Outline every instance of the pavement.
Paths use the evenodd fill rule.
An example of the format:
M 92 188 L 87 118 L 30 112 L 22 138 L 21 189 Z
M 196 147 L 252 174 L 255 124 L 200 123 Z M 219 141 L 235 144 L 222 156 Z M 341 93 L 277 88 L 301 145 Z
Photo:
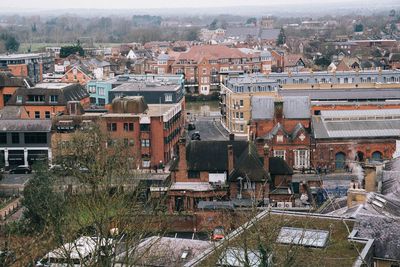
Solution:
M 2 180 L 0 180 L 0 186 L 3 185 L 25 185 L 33 175 L 34 174 L 4 174 L 4 176 Z

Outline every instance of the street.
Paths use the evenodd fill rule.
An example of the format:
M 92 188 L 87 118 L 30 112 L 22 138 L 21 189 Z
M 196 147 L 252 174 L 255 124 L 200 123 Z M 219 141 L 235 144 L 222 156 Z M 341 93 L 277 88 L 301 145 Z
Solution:
M 219 119 L 219 117 L 196 117 L 196 120 L 195 120 L 191 122 L 195 124 L 196 129 L 191 131 L 188 131 L 188 133 L 189 139 L 193 133 L 197 131 L 201 134 L 200 135 L 202 141 L 221 140 L 228 140 L 229 135 L 222 125 Z

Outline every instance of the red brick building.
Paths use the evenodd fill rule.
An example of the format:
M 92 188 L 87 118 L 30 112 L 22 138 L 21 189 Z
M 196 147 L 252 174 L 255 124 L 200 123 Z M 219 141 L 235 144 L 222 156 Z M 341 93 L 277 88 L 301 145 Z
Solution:
M 185 139 L 181 139 L 179 146 L 179 156 L 171 166 L 171 180 L 172 184 L 168 191 L 169 211 L 195 211 L 204 207 L 204 203 L 216 200 L 215 205 L 224 205 L 243 206 L 251 206 L 259 203 L 263 203 L 265 199 L 270 198 L 278 201 L 283 200 L 290 201 L 292 192 L 288 189 L 291 180 L 292 170 L 282 159 L 271 157 L 268 146 L 258 149 L 252 142 L 244 141 L 192 141 L 186 146 Z M 270 191 L 275 194 L 270 195 Z
M 243 71 L 247 73 L 256 73 L 261 72 L 270 73 L 271 57 L 269 53 L 265 53 L 248 49 L 231 48 L 223 45 L 200 45 L 191 47 L 189 51 L 180 53 L 179 55 L 174 53 L 170 55 L 161 55 L 155 64 L 152 68 L 160 74 L 160 72 L 170 71 L 174 74 L 185 74 L 185 86 L 189 92 L 202 94 L 206 95 L 213 91 L 218 91 L 221 80 L 221 73 L 232 71 Z
M 131 160 L 135 162 L 137 168 L 146 169 L 150 169 L 156 166 L 164 165 L 168 163 L 176 153 L 176 145 L 183 130 L 184 122 L 184 116 L 181 103 L 171 104 L 146 104 L 142 97 L 123 97 L 125 98 L 114 99 L 111 110 L 107 113 L 101 116 L 103 128 L 109 133 L 111 146 L 117 140 L 122 140 L 127 146 L 131 147 Z
M 252 117 L 250 125 L 250 132 L 251 138 L 268 145 L 271 150 L 271 154 L 275 157 L 279 157 L 285 160 L 289 165 L 295 169 L 310 168 L 310 100 L 306 97 L 291 97 L 277 98 L 266 96 L 252 97 Z
M 87 107 L 89 104 L 89 95 L 84 87 L 79 84 L 53 83 L 42 83 L 35 86 L 36 87 L 26 88 L 18 88 L 6 104 L 12 106 L 18 106 L 23 107 L 31 119 L 50 119 L 60 113 L 77 113 L 81 112 L 82 107 Z
M 400 134 L 400 113 L 398 109 L 377 109 L 375 110 L 343 110 L 321 111 L 321 115 L 313 116 L 312 121 L 312 149 L 313 153 L 312 158 L 315 166 L 326 166 L 332 170 L 342 170 L 347 168 L 352 169 L 356 163 L 366 163 L 372 161 L 380 161 L 391 158 L 396 148 L 396 140 Z

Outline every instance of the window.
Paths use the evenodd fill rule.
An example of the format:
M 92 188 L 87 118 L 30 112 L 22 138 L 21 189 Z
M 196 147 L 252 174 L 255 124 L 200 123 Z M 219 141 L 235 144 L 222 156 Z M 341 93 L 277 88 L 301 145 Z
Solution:
M 45 117 L 46 119 L 50 119 L 51 117 L 50 112 L 49 111 L 45 111 Z
M 243 132 L 244 130 L 244 125 L 241 124 L 240 127 L 240 132 Z
M 45 102 L 45 96 L 43 95 L 28 95 L 28 101 L 31 102 Z
M 248 182 L 244 182 L 243 185 L 243 189 L 246 190 L 255 190 L 256 186 L 255 182 L 250 182 L 250 181 Z
M 203 75 L 207 74 L 207 70 L 208 69 L 204 68 L 202 70 Z
M 46 133 L 42 133 L 38 132 L 39 133 L 26 133 L 24 134 L 24 138 L 25 144 L 46 144 L 47 142 L 47 135 Z
M 91 93 L 96 93 L 96 86 L 92 85 L 91 85 L 89 86 L 88 87 L 88 92 Z
M 105 94 L 105 89 L 101 87 L 99 87 L 98 90 L 98 95 L 104 96 Z
M 129 144 L 128 142 L 129 146 L 134 146 L 134 140 L 133 139 L 129 139 Z
M 0 144 L 6 144 L 7 142 L 7 134 L 5 133 L 0 133 Z
M 284 150 L 274 150 L 274 157 L 279 157 L 285 160 L 286 151 Z
M 148 139 L 142 139 L 141 142 L 141 146 L 144 147 L 150 147 L 150 140 Z
M 117 123 L 107 123 L 107 127 L 108 131 L 113 131 L 111 132 L 117 131 Z
M 240 99 L 239 102 L 240 107 L 243 107 L 244 105 L 244 100 Z
M 40 119 L 40 111 L 35 111 L 35 119 Z
M 150 124 L 140 124 L 140 131 L 146 131 L 146 132 L 150 131 Z
M 151 167 L 150 166 L 150 160 L 146 159 L 142 159 L 142 167 L 147 168 Z
M 17 96 L 16 103 L 22 103 L 23 97 L 21 96 Z
M 12 140 L 12 144 L 19 144 L 20 142 L 19 137 L 19 133 L 11 133 Z
M 98 98 L 98 102 L 99 106 L 105 106 L 105 99 L 103 98 Z
M 242 112 L 240 112 L 240 119 L 243 119 L 244 117 L 244 113 Z
M 296 150 L 294 151 L 295 161 L 295 167 L 298 168 L 308 168 L 309 164 L 309 151 L 307 150 Z
M 55 103 L 59 102 L 58 101 L 58 95 L 50 95 L 50 102 Z
M 124 123 L 124 131 L 133 131 L 134 129 L 134 123 Z
M 195 179 L 200 178 L 200 172 L 198 171 L 188 171 L 188 178 L 191 179 Z
M 165 102 L 172 102 L 173 101 L 172 96 L 172 94 L 165 94 Z

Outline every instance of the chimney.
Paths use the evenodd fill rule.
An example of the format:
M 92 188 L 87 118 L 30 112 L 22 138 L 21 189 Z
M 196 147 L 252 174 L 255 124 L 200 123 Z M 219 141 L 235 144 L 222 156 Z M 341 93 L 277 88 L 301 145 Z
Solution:
M 269 165 L 270 149 L 269 147 L 266 143 L 263 148 L 264 158 L 264 160 L 263 161 L 265 170 L 269 173 Z
M 178 170 L 186 172 L 187 167 L 186 156 L 186 138 L 184 137 L 180 137 L 178 144 L 179 161 Z
M 281 122 L 283 118 L 283 100 L 279 99 L 274 101 L 274 118 L 276 121 L 277 122 Z
M 348 190 L 347 195 L 347 207 L 350 208 L 356 205 L 365 203 L 367 199 L 367 192 L 363 189 L 359 189 L 358 187 L 358 183 L 352 183 L 351 188 Z
M 229 136 L 229 141 L 234 141 L 235 139 L 235 135 L 232 133 L 230 133 Z
M 233 170 L 234 168 L 234 156 L 233 147 L 232 145 L 228 145 L 227 147 L 228 159 L 228 177 L 229 175 Z

